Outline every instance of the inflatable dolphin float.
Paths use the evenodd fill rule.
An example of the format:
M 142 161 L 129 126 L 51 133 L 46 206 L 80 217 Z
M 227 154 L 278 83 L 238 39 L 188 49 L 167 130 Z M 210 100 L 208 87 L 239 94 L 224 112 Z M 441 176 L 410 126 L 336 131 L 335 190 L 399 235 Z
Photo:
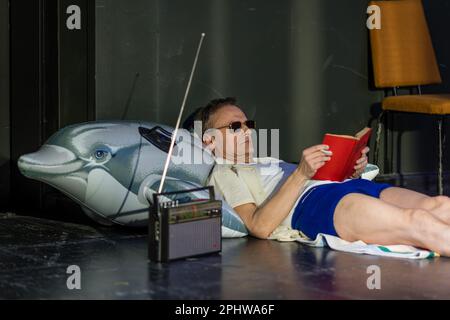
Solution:
M 29 178 L 43 182 L 59 190 L 79 204 L 87 215 L 99 223 L 106 225 L 118 224 L 128 226 L 145 226 L 148 221 L 148 215 L 153 193 L 158 190 L 172 136 L 172 128 L 154 123 L 119 121 L 117 122 L 94 122 L 75 125 L 64 128 L 55 134 L 35 153 L 24 155 L 18 161 L 18 166 L 22 174 Z M 215 162 L 211 154 L 202 146 L 202 142 L 186 130 L 179 130 L 165 185 L 164 192 L 193 189 L 204 186 Z M 245 234 L 246 230 L 238 216 L 225 214 L 226 225 L 233 225 L 233 230 Z M 188 200 L 208 197 L 206 191 L 193 193 Z M 232 210 L 224 201 L 224 211 Z

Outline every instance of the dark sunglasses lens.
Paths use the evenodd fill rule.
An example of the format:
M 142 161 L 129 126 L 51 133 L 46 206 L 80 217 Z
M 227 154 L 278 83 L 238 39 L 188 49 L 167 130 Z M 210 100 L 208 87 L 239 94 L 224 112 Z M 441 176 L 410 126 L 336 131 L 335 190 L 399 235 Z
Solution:
M 235 131 L 239 130 L 239 128 L 240 130 L 242 126 L 241 122 L 234 122 L 230 124 L 230 128 Z
M 248 120 L 247 122 L 246 120 L 246 126 L 250 129 L 256 129 L 256 122 L 252 120 Z

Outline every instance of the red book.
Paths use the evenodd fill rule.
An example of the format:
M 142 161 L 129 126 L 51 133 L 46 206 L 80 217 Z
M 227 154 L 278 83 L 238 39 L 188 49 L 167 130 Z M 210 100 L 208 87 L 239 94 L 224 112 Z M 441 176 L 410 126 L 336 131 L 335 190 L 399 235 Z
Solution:
M 341 182 L 351 177 L 355 171 L 356 161 L 362 157 L 362 152 L 368 144 L 372 132 L 371 128 L 366 127 L 354 136 L 329 134 L 325 135 L 323 142 L 324 145 L 328 145 L 333 153 L 330 161 L 317 171 L 316 175 L 311 179 L 315 180 L 328 180 Z

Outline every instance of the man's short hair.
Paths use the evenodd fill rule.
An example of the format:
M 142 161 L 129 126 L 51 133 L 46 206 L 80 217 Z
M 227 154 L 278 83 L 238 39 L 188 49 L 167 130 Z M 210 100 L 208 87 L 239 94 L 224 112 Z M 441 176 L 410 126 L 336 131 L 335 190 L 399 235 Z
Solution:
M 232 105 L 237 106 L 237 99 L 233 97 L 228 97 L 226 98 L 220 99 L 216 99 L 211 101 L 197 114 L 196 121 L 201 121 L 202 123 L 203 133 L 208 130 L 212 128 L 212 126 L 210 122 L 212 116 L 220 109 L 225 106 L 227 106 Z
M 212 128 L 211 122 L 211 117 L 221 108 L 227 106 L 234 106 L 238 107 L 242 109 L 237 103 L 237 99 L 233 97 L 229 97 L 227 98 L 223 98 L 211 100 L 205 107 L 201 107 L 196 110 L 185 120 L 183 124 L 183 128 L 188 130 L 192 132 L 194 129 L 194 122 L 199 120 L 202 124 L 202 134 L 204 134 L 207 130 Z
M 229 97 L 225 98 L 215 99 L 211 101 L 204 107 L 198 108 L 185 122 L 183 126 L 184 128 L 189 130 L 193 130 L 195 121 L 201 121 L 202 125 L 202 134 L 204 134 L 207 130 L 212 128 L 210 121 L 212 116 L 216 112 L 221 108 L 230 105 L 241 107 L 237 103 L 237 99 L 233 97 Z

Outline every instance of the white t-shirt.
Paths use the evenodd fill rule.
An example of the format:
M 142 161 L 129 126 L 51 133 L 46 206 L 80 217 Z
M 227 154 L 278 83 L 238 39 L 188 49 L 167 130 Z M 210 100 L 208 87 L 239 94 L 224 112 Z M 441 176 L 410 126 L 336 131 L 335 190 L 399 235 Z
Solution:
M 260 158 L 251 164 L 233 164 L 220 159 L 214 168 L 208 180 L 208 185 L 214 186 L 216 192 L 233 208 L 249 203 L 253 203 L 259 207 L 269 200 L 283 184 L 288 177 L 279 165 L 279 161 L 272 158 Z M 291 221 L 294 210 L 303 195 L 311 188 L 315 186 L 324 184 L 335 183 L 334 181 L 327 181 L 307 180 L 303 191 L 290 211 L 289 215 L 285 219 L 281 225 L 286 225 L 291 226 Z

